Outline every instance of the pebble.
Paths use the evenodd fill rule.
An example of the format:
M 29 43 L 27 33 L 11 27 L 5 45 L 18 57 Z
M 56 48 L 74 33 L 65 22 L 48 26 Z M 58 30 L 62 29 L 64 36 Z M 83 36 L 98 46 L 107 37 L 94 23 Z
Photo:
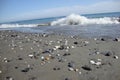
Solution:
M 70 71 L 74 71 L 74 69 L 70 67 L 70 68 L 67 69 Z
M 29 68 L 24 68 L 26 69 L 21 70 L 21 72 L 28 72 L 29 70 Z
M 91 60 L 90 61 L 91 64 L 95 64 L 95 61 Z
M 23 58 L 18 58 L 18 60 L 23 60 Z
M 72 80 L 70 78 L 66 78 L 63 80 Z
M 102 64 L 101 62 L 96 62 L 95 64 L 98 66 Z
M 68 56 L 72 54 L 69 53 L 64 53 L 63 56 Z
M 60 70 L 60 67 L 57 66 L 52 69 L 54 70 Z
M 60 48 L 60 46 L 55 46 L 56 49 Z
M 9 76 L 5 78 L 7 79 L 5 80 L 15 80 L 11 77 Z
M 89 44 L 89 41 L 84 41 L 85 44 Z
M 75 42 L 73 43 L 77 45 L 78 43 L 79 42 Z
M 75 46 L 71 46 L 71 48 L 75 48 Z
M 112 41 L 115 41 L 120 42 L 120 38 L 116 38 Z
M 57 49 L 62 50 L 66 48 L 64 47 L 66 46 L 62 45 Z
M 45 57 L 43 56 L 42 55 L 41 60 L 44 61 Z
M 4 58 L 3 61 L 4 62 L 6 63 L 9 62 L 11 61 L 6 59 L 8 58 Z
M 105 39 L 103 38 L 101 38 L 101 41 L 105 41 Z
M 27 55 L 31 58 L 33 58 L 35 56 L 32 54 Z
M 80 76 L 82 73 L 83 72 L 79 72 Z
M 92 71 L 92 70 L 89 66 L 85 65 L 86 66 L 82 66 L 82 70 L 83 69 L 87 71 Z
M 100 66 L 102 63 L 100 62 L 101 60 L 97 62 L 93 61 L 95 60 L 90 60 L 90 63 L 94 65 Z
M 75 67 L 74 61 L 73 63 L 72 61 L 68 63 L 68 67 L 73 67 L 71 68 Z
M 118 59 L 119 57 L 115 55 L 114 54 L 113 58 Z
M 78 69 L 73 70 L 76 72 L 77 72 L 80 70 Z

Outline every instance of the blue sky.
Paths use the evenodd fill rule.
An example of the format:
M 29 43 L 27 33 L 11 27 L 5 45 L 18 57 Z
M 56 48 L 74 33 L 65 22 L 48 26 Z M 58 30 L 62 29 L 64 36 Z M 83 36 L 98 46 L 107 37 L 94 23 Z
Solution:
M 42 18 L 58 16 L 68 15 L 72 13 L 86 14 L 95 13 L 113 12 L 120 12 L 120 0 L 0 0 L 0 22 L 14 21 L 23 20 L 31 19 Z

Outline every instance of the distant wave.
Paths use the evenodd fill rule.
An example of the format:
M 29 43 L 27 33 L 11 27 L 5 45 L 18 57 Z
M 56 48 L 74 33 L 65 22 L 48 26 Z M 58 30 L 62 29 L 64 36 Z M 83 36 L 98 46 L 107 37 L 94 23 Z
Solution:
M 22 27 L 37 27 L 38 24 L 2 24 L 1 23 L 0 28 L 9 28 Z
M 92 18 L 90 19 L 84 16 L 81 16 L 77 14 L 72 14 L 64 18 L 62 18 L 52 22 L 51 23 L 52 26 L 57 25 L 81 25 L 94 24 L 119 24 L 118 19 L 118 18 L 105 17 L 103 18 Z

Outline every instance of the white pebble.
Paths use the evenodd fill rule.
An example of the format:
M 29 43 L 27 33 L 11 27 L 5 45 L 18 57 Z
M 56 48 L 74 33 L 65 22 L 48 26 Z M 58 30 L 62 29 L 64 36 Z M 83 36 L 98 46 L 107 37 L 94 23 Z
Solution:
M 83 72 L 79 72 L 80 76 L 82 73 Z
M 89 41 L 85 41 L 84 40 L 85 44 L 89 44 Z
M 71 48 L 75 48 L 75 46 L 71 46 Z
M 69 71 L 74 71 L 74 69 L 72 68 L 68 68 Z
M 57 54 L 57 56 L 60 56 L 60 54 Z
M 35 56 L 32 54 L 27 55 L 30 57 L 31 57 Z
M 42 56 L 41 59 L 44 60 L 45 58 L 46 57 Z
M 60 48 L 60 46 L 55 46 L 56 49 Z
M 91 60 L 90 61 L 91 64 L 96 64 L 95 61 Z
M 32 50 L 33 50 L 32 46 L 31 49 Z
M 98 66 L 102 64 L 101 62 L 96 62 L 95 64 Z

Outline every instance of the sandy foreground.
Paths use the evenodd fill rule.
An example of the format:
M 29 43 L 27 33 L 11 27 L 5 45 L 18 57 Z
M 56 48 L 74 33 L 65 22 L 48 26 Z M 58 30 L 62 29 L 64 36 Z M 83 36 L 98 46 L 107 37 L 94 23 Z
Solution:
M 45 34 L 29 33 L 25 33 L 10 31 L 0 31 L 0 80 L 120 80 L 120 40 L 118 39 L 109 39 L 105 38 L 95 39 L 97 38 L 91 39 L 81 38 L 77 36 L 70 36 L 54 34 Z

